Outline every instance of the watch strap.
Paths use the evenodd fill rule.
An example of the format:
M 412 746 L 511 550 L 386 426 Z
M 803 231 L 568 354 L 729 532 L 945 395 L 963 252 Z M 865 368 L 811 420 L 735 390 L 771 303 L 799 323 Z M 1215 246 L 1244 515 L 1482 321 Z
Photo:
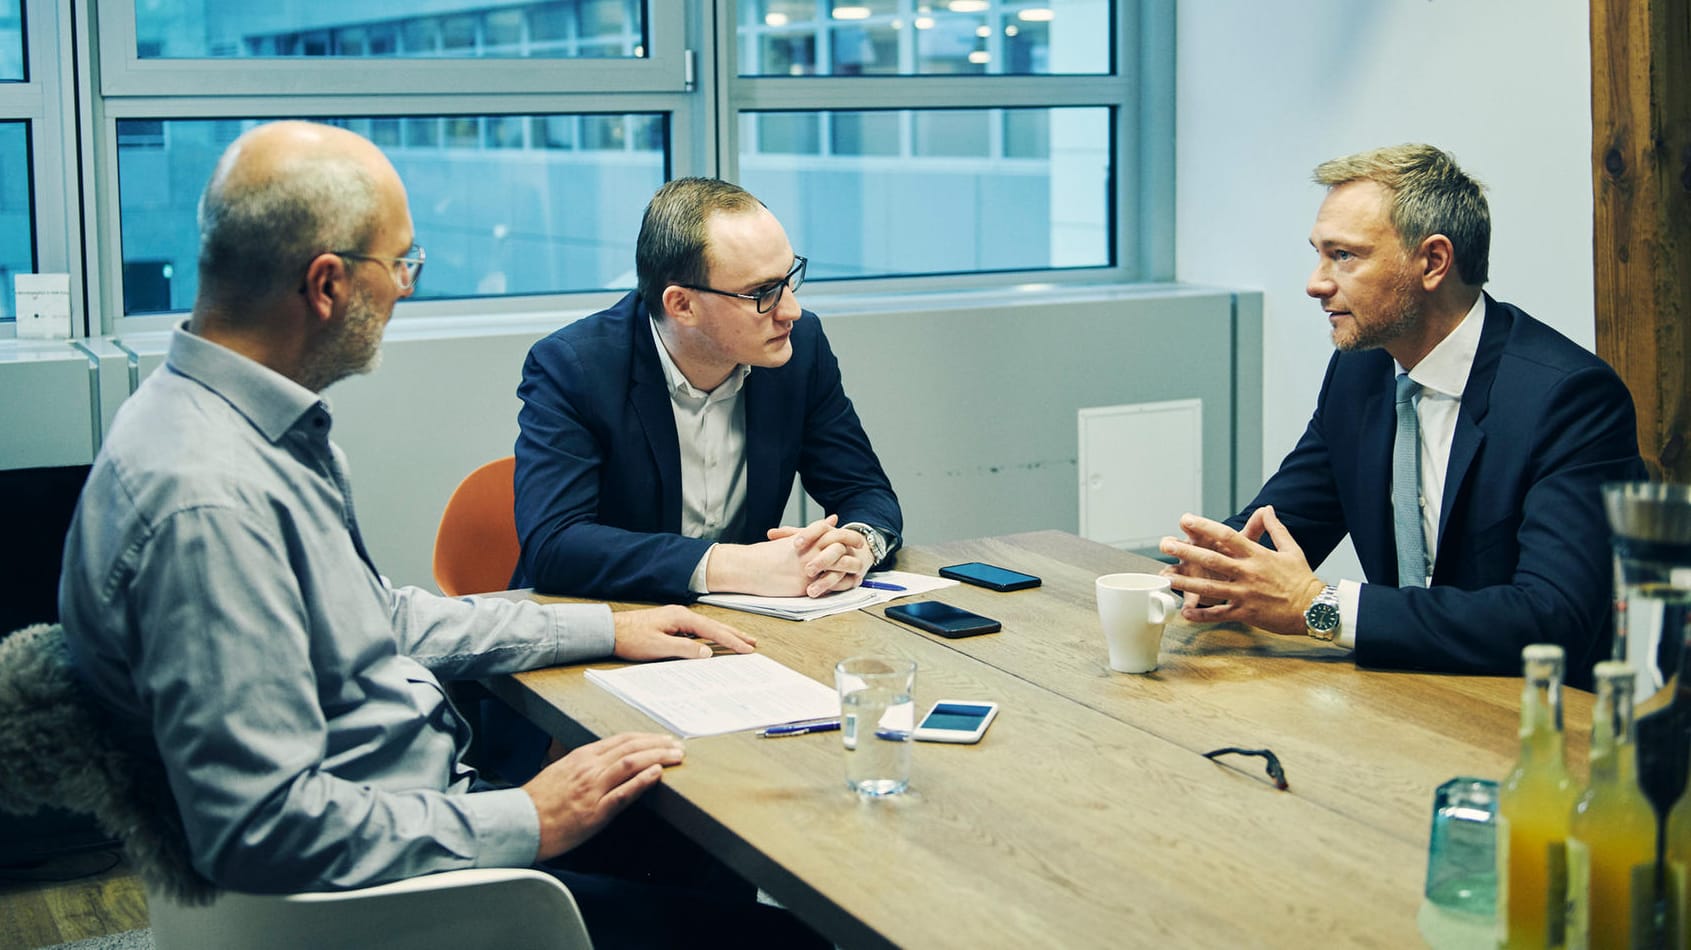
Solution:
M 888 546 L 886 541 L 879 531 L 871 526 L 861 522 L 850 522 L 841 527 L 856 531 L 864 536 L 870 551 L 873 562 L 871 568 L 884 560 L 886 556 Z

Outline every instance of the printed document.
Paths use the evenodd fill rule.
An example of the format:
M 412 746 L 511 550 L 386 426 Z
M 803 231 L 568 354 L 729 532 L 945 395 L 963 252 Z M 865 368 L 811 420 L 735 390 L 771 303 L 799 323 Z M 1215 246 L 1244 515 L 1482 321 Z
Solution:
M 809 620 L 864 608 L 896 599 L 956 585 L 955 580 L 901 571 L 883 571 L 869 574 L 866 579 L 874 582 L 895 585 L 905 589 L 898 591 L 862 587 L 836 592 L 813 598 L 805 596 L 776 597 L 741 594 L 708 594 L 699 598 L 699 603 L 707 604 L 791 620 Z
M 818 682 L 762 654 L 726 654 L 700 660 L 678 660 L 605 670 L 587 669 L 585 676 L 590 680 L 654 719 L 683 738 L 731 733 L 787 723 L 839 717 L 840 711 L 836 688 Z

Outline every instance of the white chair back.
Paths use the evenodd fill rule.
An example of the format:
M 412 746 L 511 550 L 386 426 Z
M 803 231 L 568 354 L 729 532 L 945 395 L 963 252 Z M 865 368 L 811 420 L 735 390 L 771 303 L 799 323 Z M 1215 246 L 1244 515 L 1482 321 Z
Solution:
M 188 906 L 149 892 L 148 898 L 150 922 L 156 950 L 298 950 L 366 950 L 377 947 L 403 947 L 407 950 L 463 950 L 470 947 L 498 947 L 502 950 L 590 950 L 592 945 L 570 890 L 553 877 L 533 869 L 470 869 L 434 874 L 358 890 L 274 896 L 224 892 L 209 906 Z

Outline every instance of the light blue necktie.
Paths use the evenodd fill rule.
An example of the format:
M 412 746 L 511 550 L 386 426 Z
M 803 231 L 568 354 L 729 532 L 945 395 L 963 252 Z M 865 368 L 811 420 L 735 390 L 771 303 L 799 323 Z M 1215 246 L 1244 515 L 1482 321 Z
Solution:
M 1404 373 L 1396 376 L 1396 434 L 1393 453 L 1392 492 L 1398 567 L 1398 583 L 1400 587 L 1425 587 L 1428 567 L 1420 501 L 1418 427 L 1415 400 L 1421 386 Z

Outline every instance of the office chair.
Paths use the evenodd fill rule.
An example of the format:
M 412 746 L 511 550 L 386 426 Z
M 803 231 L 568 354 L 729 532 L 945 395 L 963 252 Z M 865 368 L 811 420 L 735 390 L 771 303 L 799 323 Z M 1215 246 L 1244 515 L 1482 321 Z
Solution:
M 498 947 L 502 950 L 590 950 L 592 945 L 572 895 L 555 877 L 533 869 L 468 869 L 434 874 L 351 891 L 274 896 L 224 892 L 210 906 L 194 907 L 148 893 L 150 925 L 157 950 L 208 950 L 237 947 L 247 950 L 366 950 L 373 947 L 403 947 L 407 950 L 462 950 L 469 947 Z
M 145 884 L 155 947 L 161 950 L 210 950 L 214 948 L 358 948 L 399 945 L 414 950 L 455 950 L 482 945 L 535 950 L 586 950 L 592 946 L 573 896 L 556 878 L 530 869 L 471 869 L 452 871 L 345 892 L 262 895 L 220 892 L 192 867 L 181 821 L 157 756 L 119 741 L 74 676 L 61 626 L 36 624 L 0 641 L 0 763 L 0 809 L 26 815 L 49 803 L 95 816 L 103 828 L 122 839 L 126 856 Z
M 514 518 L 514 455 L 482 464 L 463 479 L 446 504 L 437 533 L 433 558 L 433 572 L 438 588 L 449 597 L 508 589 L 520 552 Z

